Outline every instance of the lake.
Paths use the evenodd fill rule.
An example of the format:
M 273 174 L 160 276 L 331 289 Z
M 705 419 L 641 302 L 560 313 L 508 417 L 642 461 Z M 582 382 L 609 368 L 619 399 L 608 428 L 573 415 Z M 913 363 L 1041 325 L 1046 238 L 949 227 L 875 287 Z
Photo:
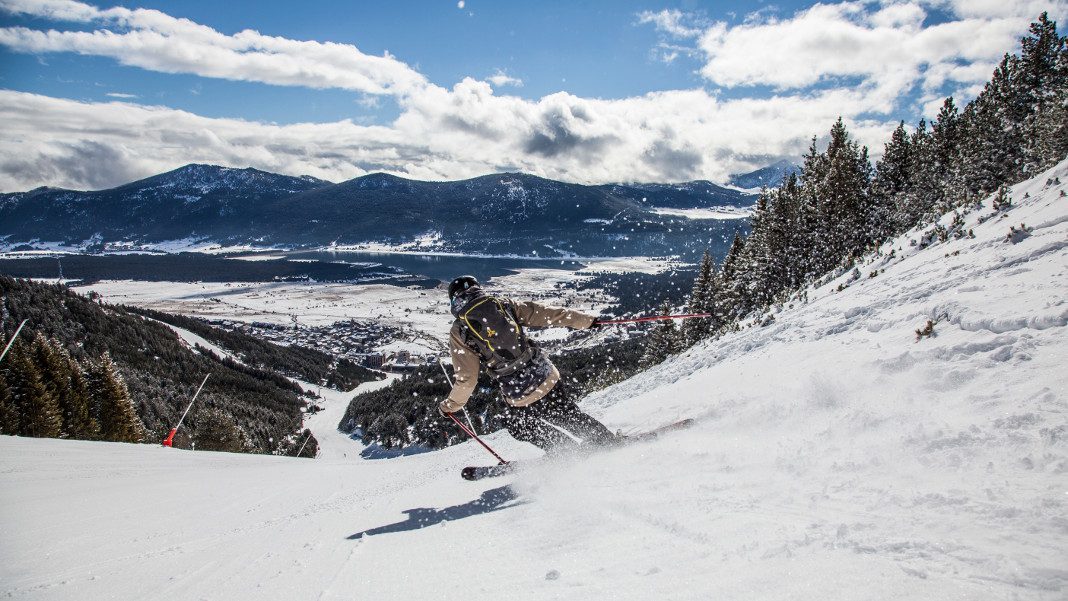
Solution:
M 144 254 L 36 256 L 21 258 L 0 258 L 0 274 L 14 277 L 61 278 L 90 281 L 103 280 L 244 282 L 296 280 L 367 282 L 386 282 L 401 285 L 436 286 L 438 281 L 447 282 L 460 275 L 472 275 L 483 281 L 527 268 L 547 268 L 572 271 L 582 268 L 582 263 L 567 260 L 456 256 L 415 255 L 363 252 L 296 251 L 284 254 L 274 251 L 225 256 L 196 253 L 183 253 L 170 255 Z
M 381 253 L 358 251 L 297 251 L 285 254 L 286 258 L 293 260 L 311 260 L 328 263 L 380 264 L 400 271 L 406 274 L 423 276 L 447 282 L 460 275 L 472 275 L 481 281 L 485 281 L 492 277 L 507 275 L 521 269 L 541 268 L 574 271 L 584 268 L 585 264 L 577 261 L 556 259 L 533 259 L 506 257 L 454 256 Z

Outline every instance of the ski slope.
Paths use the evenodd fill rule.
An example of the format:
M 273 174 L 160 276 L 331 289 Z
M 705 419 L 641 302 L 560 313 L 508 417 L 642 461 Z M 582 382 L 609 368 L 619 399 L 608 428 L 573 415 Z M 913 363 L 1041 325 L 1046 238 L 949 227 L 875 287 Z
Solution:
M 808 292 L 808 301 L 778 311 L 773 322 L 714 340 L 584 401 L 584 406 L 616 429 L 642 429 L 687 416 L 699 419 L 690 430 L 577 460 L 543 461 L 505 478 L 468 483 L 457 476 L 461 466 L 488 461 L 485 452 L 470 442 L 443 451 L 383 460 L 361 460 L 358 445 L 332 430 L 348 395 L 323 392 L 327 411 L 308 420 L 324 450 L 316 460 L 185 451 L 148 446 L 0 437 L 0 596 L 16 599 L 502 599 L 1063 599 L 1068 597 L 1068 245 L 1068 207 L 1067 162 L 1012 190 L 1013 208 L 980 224 L 978 218 L 994 214 L 989 204 L 965 218 L 975 236 L 917 248 L 913 231 L 872 262 Z M 487 438 L 507 458 L 533 458 L 540 453 L 497 432 Z M 1007 241 L 1009 226 L 1033 228 L 1027 236 Z M 914 332 L 934 320 L 934 336 L 918 339 Z

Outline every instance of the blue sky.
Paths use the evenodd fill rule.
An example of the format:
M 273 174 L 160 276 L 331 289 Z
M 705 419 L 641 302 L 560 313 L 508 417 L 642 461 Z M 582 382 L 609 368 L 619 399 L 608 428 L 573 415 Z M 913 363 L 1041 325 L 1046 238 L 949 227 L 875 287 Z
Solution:
M 685 89 L 707 85 L 697 71 L 701 61 L 683 56 L 669 64 L 657 59 L 653 52 L 660 38 L 654 26 L 639 23 L 638 15 L 645 11 L 669 9 L 686 10 L 707 20 L 739 21 L 755 10 L 766 9 L 764 2 L 665 2 L 606 0 L 591 2 L 547 2 L 531 8 L 531 3 L 469 0 L 462 9 L 453 1 L 339 3 L 335 1 L 312 0 L 294 10 L 292 2 L 145 1 L 95 3 L 102 8 L 120 6 L 155 9 L 176 17 L 189 19 L 228 34 L 251 28 L 266 35 L 352 44 L 367 54 L 391 53 L 440 85 L 450 86 L 467 76 L 488 77 L 500 71 L 522 80 L 523 86 L 510 86 L 509 93 L 533 100 L 563 90 L 582 97 L 623 98 L 660 90 Z M 139 102 L 162 103 L 208 116 L 249 118 L 280 123 L 351 118 L 382 124 L 397 116 L 397 105 L 383 98 L 377 108 L 361 105 L 350 91 L 315 90 L 160 73 L 119 65 L 112 59 L 69 54 L 33 55 L 1 48 L 3 87 L 81 100 L 107 101 L 109 93 L 136 95 Z M 47 28 L 65 24 L 37 17 L 0 13 L 0 26 Z M 788 14 L 807 5 L 801 2 L 776 2 L 773 11 Z M 91 26 L 67 22 L 69 29 L 92 30 Z
M 0 191 L 45 184 L 84 188 L 103 187 L 196 161 L 323 177 L 336 181 L 378 170 L 425 179 L 454 179 L 509 169 L 578 182 L 722 180 L 726 175 L 797 155 L 840 114 L 876 156 L 886 135 L 900 118 L 909 123 L 934 112 L 946 94 L 967 102 L 1042 9 L 1058 19 L 1065 11 L 1065 0 L 1005 2 L 934 0 L 829 3 L 793 2 L 598 1 L 580 2 L 421 1 L 417 2 L 289 2 L 0 0 L 0 138 Z

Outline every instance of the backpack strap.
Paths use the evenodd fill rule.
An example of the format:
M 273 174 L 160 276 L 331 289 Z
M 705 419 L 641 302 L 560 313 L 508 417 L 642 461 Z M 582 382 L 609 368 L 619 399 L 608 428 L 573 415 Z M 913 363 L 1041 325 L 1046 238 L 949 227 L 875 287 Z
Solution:
M 466 307 L 461 311 L 460 316 L 461 321 L 468 327 L 469 331 L 485 344 L 492 352 L 496 352 L 496 350 L 491 342 L 479 334 L 478 329 L 473 326 L 469 319 L 470 313 L 480 306 L 486 303 L 491 302 L 496 305 L 498 310 L 515 329 L 517 335 L 522 341 L 525 346 L 528 342 L 525 331 L 518 322 L 510 306 L 506 306 L 498 297 L 487 296 L 475 300 L 471 305 Z
M 500 362 L 499 358 L 491 357 L 486 357 L 488 370 L 494 377 L 501 377 L 511 375 L 528 363 L 537 355 L 538 351 L 537 347 L 526 335 L 525 329 L 519 324 L 510 303 L 502 302 L 500 298 L 489 296 L 481 296 L 474 299 L 460 311 L 457 318 L 462 339 L 466 346 L 477 349 L 483 345 L 496 356 L 496 349 L 491 342 L 480 334 L 478 328 L 474 327 L 470 320 L 470 313 L 483 304 L 490 302 L 494 303 L 499 311 L 516 331 L 524 350 L 517 358 L 506 363 Z M 481 344 L 472 339 L 473 335 Z

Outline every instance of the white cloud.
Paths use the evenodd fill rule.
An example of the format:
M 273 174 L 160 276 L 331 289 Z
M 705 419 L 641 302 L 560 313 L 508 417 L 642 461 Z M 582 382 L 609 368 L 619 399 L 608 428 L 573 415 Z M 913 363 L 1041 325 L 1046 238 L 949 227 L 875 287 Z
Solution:
M 485 79 L 496 87 L 511 86 L 518 87 L 522 87 L 523 83 L 522 79 L 509 76 L 500 69 L 497 69 L 494 74 Z
M 903 91 L 920 86 L 919 110 L 932 110 L 944 88 L 973 95 L 977 84 L 989 77 L 990 63 L 1015 46 L 1028 21 L 1013 17 L 959 19 L 938 25 L 925 25 L 923 4 L 910 3 L 817 5 L 786 20 L 763 16 L 732 26 L 720 23 L 705 28 L 699 39 L 706 78 L 725 87 L 769 83 L 780 90 L 769 97 L 722 97 L 708 90 L 673 90 L 620 99 L 589 99 L 562 92 L 534 100 L 496 93 L 494 88 L 522 83 L 501 70 L 480 81 L 469 76 L 450 88 L 429 83 L 421 74 L 392 56 L 369 56 L 350 45 L 269 37 L 247 31 L 230 35 L 156 11 L 95 8 L 81 3 L 57 0 L 0 0 L 2 9 L 50 18 L 106 24 L 98 31 L 38 31 L 18 27 L 0 29 L 0 42 L 24 51 L 67 51 L 108 56 L 152 70 L 289 85 L 351 89 L 357 102 L 372 107 L 378 95 L 393 94 L 401 113 L 391 125 L 368 126 L 351 121 L 279 125 L 234 119 L 207 118 L 179 110 L 121 102 L 87 103 L 0 90 L 0 190 L 13 191 L 45 184 L 79 188 L 111 186 L 196 161 L 342 180 L 377 170 L 421 179 L 456 179 L 511 169 L 574 182 L 722 180 L 726 175 L 804 153 L 813 134 L 824 135 L 837 116 L 843 116 L 855 136 L 877 154 L 897 120 L 891 117 Z M 650 14 L 651 22 L 689 36 L 695 22 Z M 664 52 L 685 52 L 687 48 L 663 43 Z
M 90 31 L 43 31 L 22 27 L 0 27 L 0 44 L 16 51 L 30 53 L 69 52 L 114 58 L 123 64 L 168 73 L 189 73 L 207 77 L 281 85 L 347 89 L 372 94 L 408 94 L 427 84 L 424 76 L 390 55 L 376 56 L 365 54 L 353 45 L 324 42 L 295 40 L 265 35 L 249 30 L 227 35 L 185 19 L 175 18 L 156 10 L 117 7 L 103 10 L 78 2 L 59 0 L 0 0 L 0 9 L 10 12 L 60 20 L 102 24 L 111 27 Z
M 78 22 L 84 22 L 100 17 L 101 11 L 93 6 L 69 0 L 3 0 L 0 4 L 0 8 L 10 13 L 27 15 L 45 18 L 51 20 Z
M 111 98 L 122 99 L 137 99 L 138 97 L 137 95 L 125 93 L 113 92 L 109 92 L 104 95 Z
M 637 15 L 639 24 L 653 24 L 657 30 L 678 38 L 695 38 L 701 35 L 702 29 L 695 23 L 699 20 L 694 17 L 676 9 L 666 9 L 657 12 L 649 11 L 643 11 Z
M 1062 0 L 932 0 L 931 5 L 948 8 L 955 14 L 964 18 L 981 18 L 985 19 L 1014 17 L 1032 20 L 1038 17 L 1041 12 L 1048 11 L 1053 19 L 1061 22 L 1065 16 L 1068 4 Z
M 857 86 L 883 99 L 884 111 L 892 110 L 901 97 L 920 85 L 925 93 L 935 92 L 950 84 L 961 90 L 989 78 L 994 66 L 1006 51 L 1013 51 L 1029 22 L 1038 16 L 1040 3 L 1063 12 L 1064 2 L 953 1 L 949 2 L 845 2 L 834 4 L 817 4 L 784 20 L 762 13 L 735 27 L 718 21 L 701 34 L 699 45 L 706 58 L 700 73 L 712 83 L 726 87 L 769 85 L 781 90 L 806 90 L 818 85 Z M 937 5 L 952 12 L 957 18 L 942 23 L 928 24 L 926 7 Z
M 457 3 L 457 7 L 460 9 L 464 9 L 465 7 L 465 1 L 463 0 L 459 0 Z
M 389 126 L 362 126 L 349 121 L 279 125 L 240 120 L 207 118 L 183 111 L 119 102 L 87 103 L 11 91 L 0 91 L 0 190 L 13 191 L 44 185 L 84 188 L 109 187 L 196 161 L 294 174 L 308 174 L 337 181 L 378 170 L 421 179 L 455 179 L 512 169 L 574 182 L 722 180 L 725 176 L 780 157 L 801 155 L 813 133 L 824 132 L 839 113 L 857 114 L 871 108 L 864 94 L 836 91 L 806 96 L 721 101 L 703 90 L 661 92 L 622 100 L 591 100 L 560 92 L 535 101 L 495 95 L 489 83 L 468 78 L 449 89 L 433 86 L 407 103 L 397 121 Z M 880 144 L 895 124 L 887 122 L 852 122 L 852 131 L 866 144 Z M 109 170 L 96 169 L 104 159 Z

